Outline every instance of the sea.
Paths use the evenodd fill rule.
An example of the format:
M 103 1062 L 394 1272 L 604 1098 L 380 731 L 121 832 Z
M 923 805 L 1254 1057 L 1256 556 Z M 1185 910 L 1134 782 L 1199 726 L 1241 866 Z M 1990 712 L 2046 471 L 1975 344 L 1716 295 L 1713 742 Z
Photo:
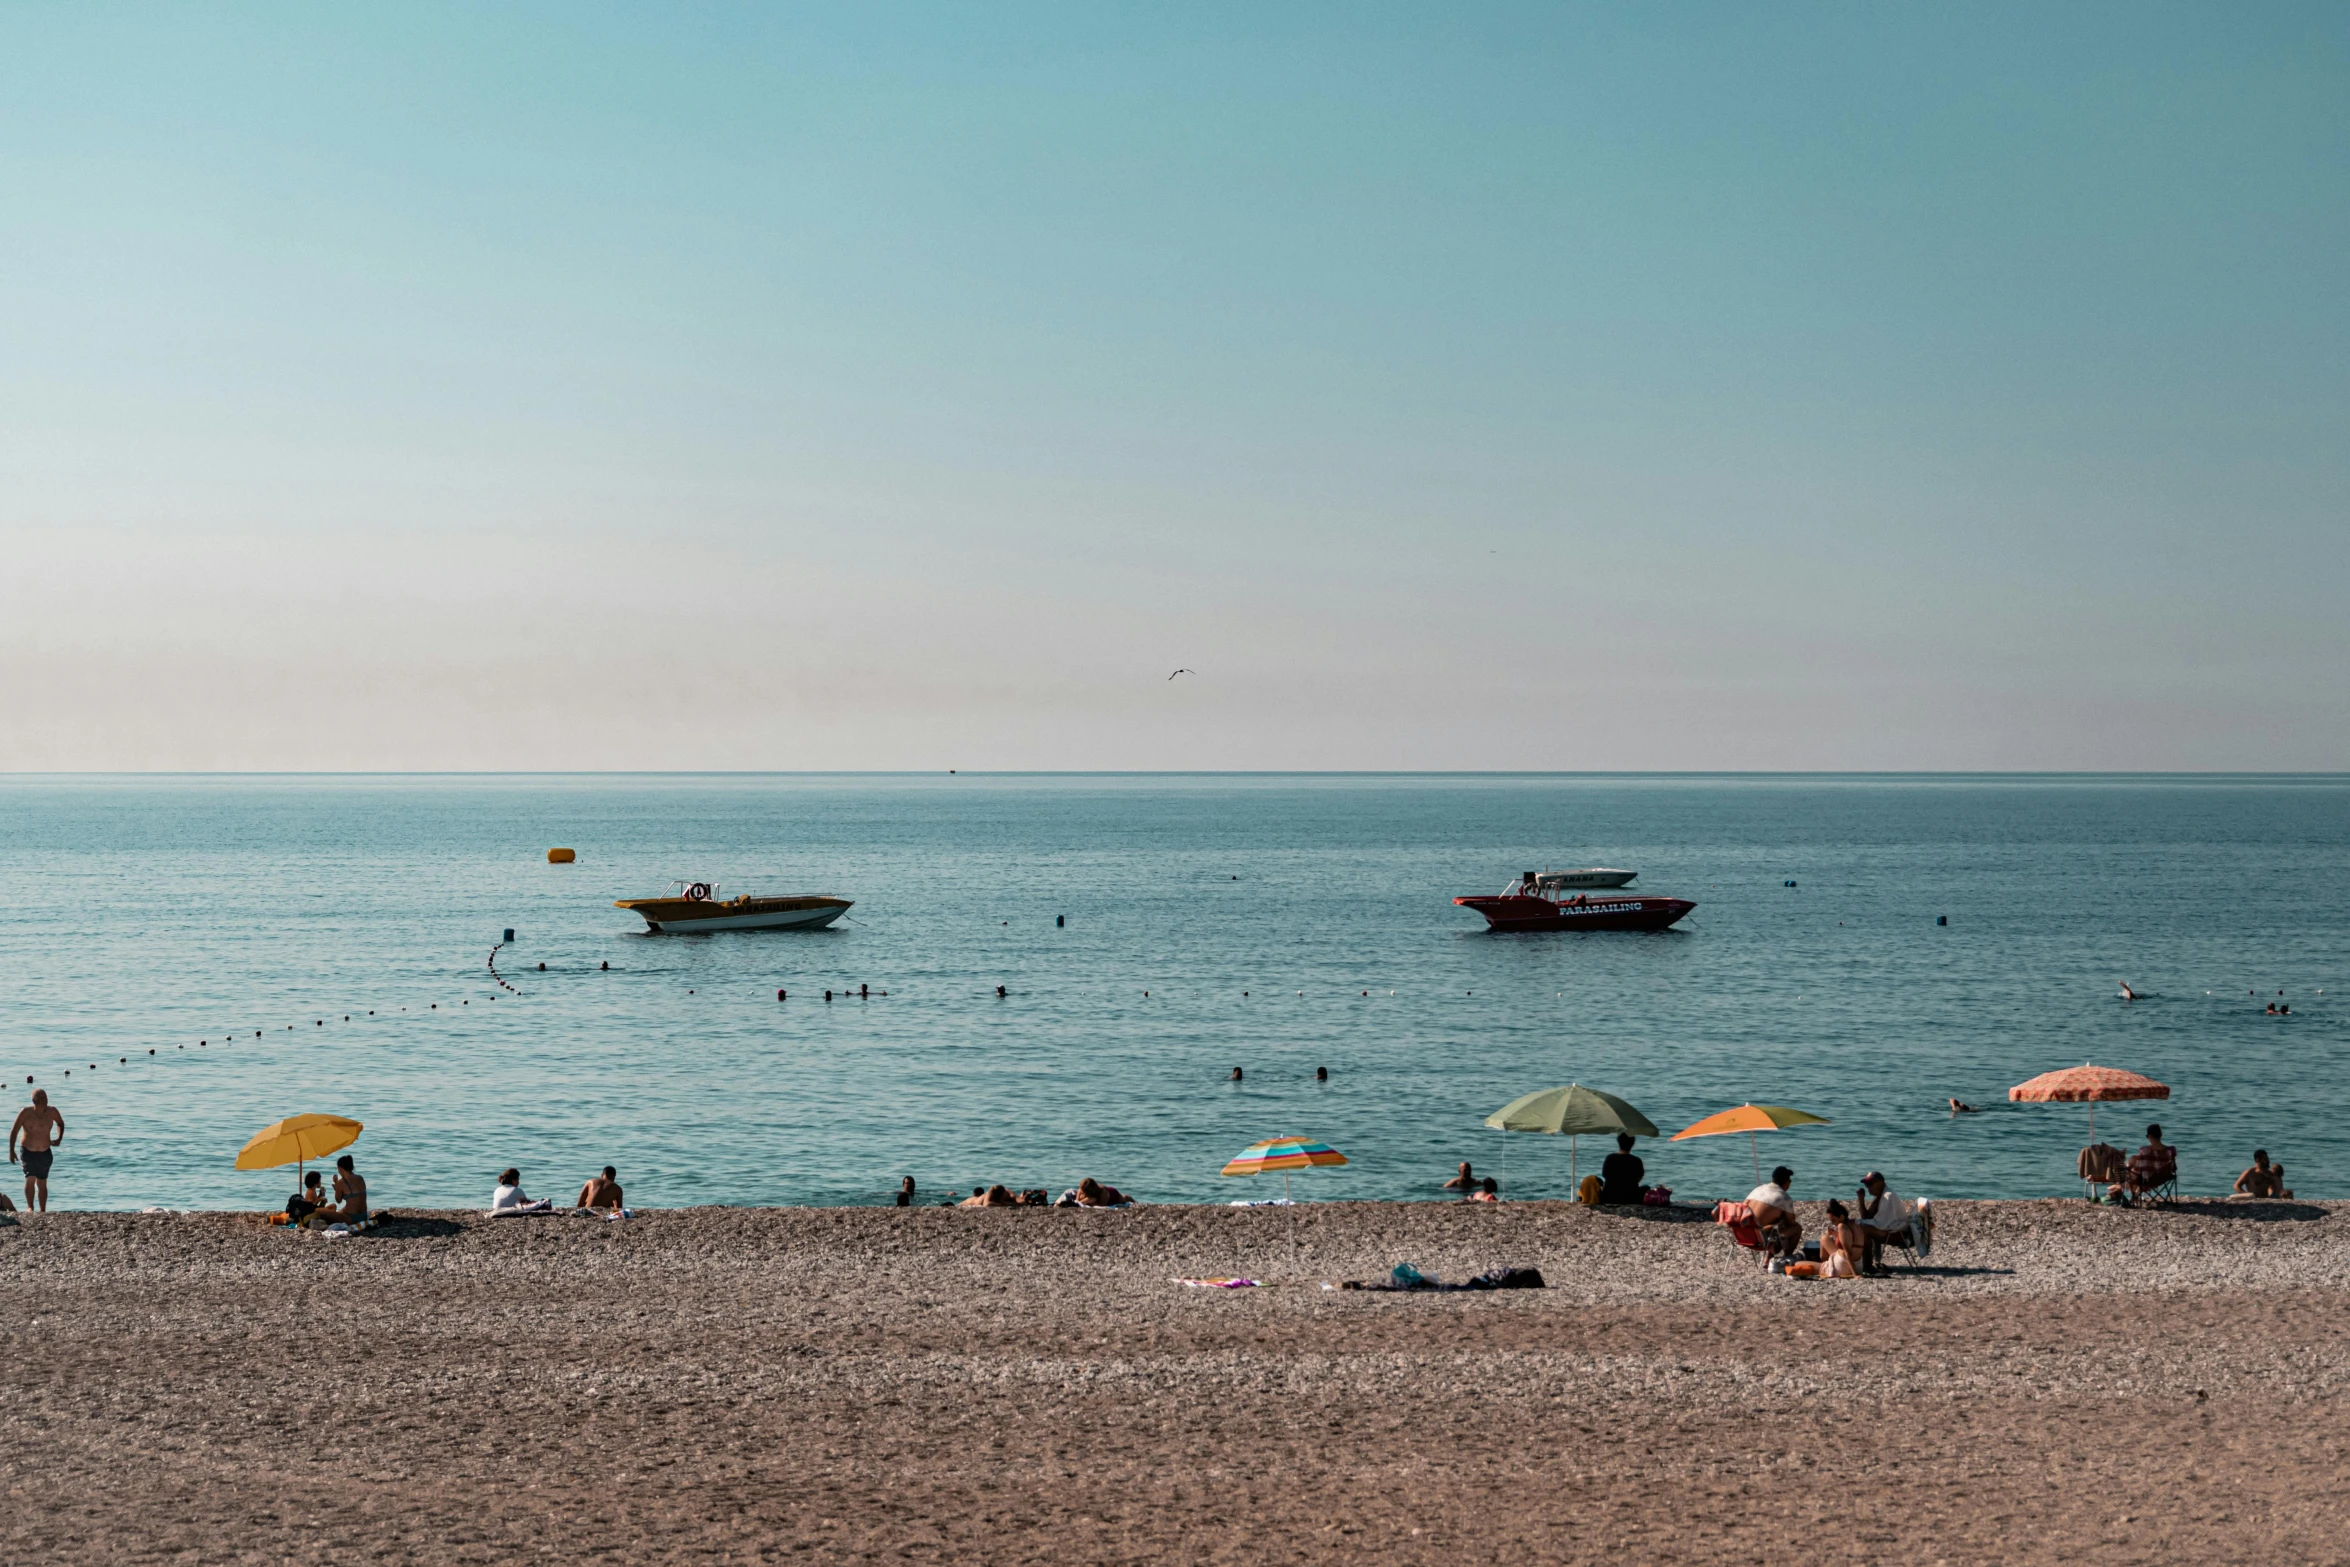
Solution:
M 1649 1177 L 1688 1201 L 1742 1194 L 1776 1163 L 1796 1170 L 1798 1198 L 1847 1194 L 1873 1168 L 1906 1195 L 2076 1197 L 2088 1106 L 2008 1103 L 2011 1084 L 2091 1060 L 2159 1078 L 2170 1099 L 2096 1107 L 2097 1137 L 2131 1149 L 2159 1118 L 2191 1192 L 2221 1192 L 2264 1146 L 2301 1196 L 2350 1196 L 2350 1089 L 2341 1070 L 2350 969 L 2350 777 L 1265 775 L 821 776 L 21 776 L 0 780 L 0 1066 L 20 1097 L 42 1086 L 67 1120 L 52 1202 L 89 1209 L 275 1207 L 293 1173 L 236 1171 L 237 1150 L 266 1122 L 305 1111 L 360 1119 L 355 1155 L 379 1206 L 480 1207 L 510 1165 L 532 1195 L 568 1200 L 596 1168 L 616 1165 L 633 1206 L 889 1203 L 906 1175 L 926 1205 L 993 1183 L 1058 1192 L 1090 1174 L 1150 1203 L 1279 1198 L 1283 1179 L 1218 1173 L 1247 1144 L 1282 1134 L 1325 1140 L 1348 1161 L 1294 1178 L 1296 1200 L 1430 1200 L 1464 1159 L 1513 1198 L 1566 1196 L 1609 1148 L 1482 1124 L 1517 1095 L 1573 1081 L 1628 1099 L 1666 1134 L 1746 1101 L 1803 1108 L 1828 1122 L 1762 1135 L 1643 1143 Z M 1493 935 L 1452 897 L 1497 891 L 1521 868 L 1634 868 L 1639 890 L 1694 899 L 1694 914 L 1663 934 Z M 681 879 L 736 892 L 839 894 L 855 907 L 828 931 L 653 935 L 614 899 L 658 895 Z

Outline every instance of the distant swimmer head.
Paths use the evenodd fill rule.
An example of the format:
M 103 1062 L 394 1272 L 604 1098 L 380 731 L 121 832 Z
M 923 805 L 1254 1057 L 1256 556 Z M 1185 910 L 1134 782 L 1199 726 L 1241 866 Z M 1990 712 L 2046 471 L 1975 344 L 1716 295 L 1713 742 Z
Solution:
M 1231 1069 L 1229 1081 L 1242 1081 L 1244 1078 L 1243 1069 L 1239 1066 L 1235 1066 Z
M 1327 1067 L 1323 1066 L 1316 1069 L 1315 1077 L 1317 1081 L 1327 1081 L 1329 1076 Z

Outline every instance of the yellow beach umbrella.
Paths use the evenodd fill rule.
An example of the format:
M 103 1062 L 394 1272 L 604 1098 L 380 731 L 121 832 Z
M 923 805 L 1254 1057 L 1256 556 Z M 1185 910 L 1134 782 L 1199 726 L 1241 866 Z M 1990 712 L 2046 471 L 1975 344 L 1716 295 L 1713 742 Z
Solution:
M 262 1170 L 324 1157 L 354 1143 L 363 1129 L 359 1120 L 308 1112 L 276 1122 L 258 1132 L 238 1154 L 234 1167 L 240 1170 Z
M 1709 1116 L 1673 1135 L 1672 1141 L 1745 1132 L 1749 1135 L 1756 1176 L 1759 1182 L 1759 1154 L 1755 1151 L 1754 1134 L 1761 1131 L 1784 1129 L 1807 1124 L 1830 1124 L 1827 1118 L 1789 1107 L 1748 1103 Z

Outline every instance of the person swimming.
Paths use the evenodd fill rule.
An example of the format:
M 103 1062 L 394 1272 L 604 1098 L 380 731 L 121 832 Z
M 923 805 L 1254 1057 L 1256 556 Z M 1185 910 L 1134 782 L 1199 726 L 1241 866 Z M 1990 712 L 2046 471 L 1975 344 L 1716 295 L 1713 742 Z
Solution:
M 1951 1097 L 1948 1101 L 1951 1115 L 1979 1113 L 1979 1108 L 1965 1102 L 1955 1097 Z

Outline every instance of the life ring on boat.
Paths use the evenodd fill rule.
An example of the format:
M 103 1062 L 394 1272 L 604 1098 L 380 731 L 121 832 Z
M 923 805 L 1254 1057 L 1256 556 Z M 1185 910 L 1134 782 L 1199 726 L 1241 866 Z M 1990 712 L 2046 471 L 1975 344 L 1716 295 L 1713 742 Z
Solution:
M 685 896 L 688 901 L 704 901 L 708 899 L 711 892 L 710 884 L 697 882 L 691 884 L 686 888 Z

